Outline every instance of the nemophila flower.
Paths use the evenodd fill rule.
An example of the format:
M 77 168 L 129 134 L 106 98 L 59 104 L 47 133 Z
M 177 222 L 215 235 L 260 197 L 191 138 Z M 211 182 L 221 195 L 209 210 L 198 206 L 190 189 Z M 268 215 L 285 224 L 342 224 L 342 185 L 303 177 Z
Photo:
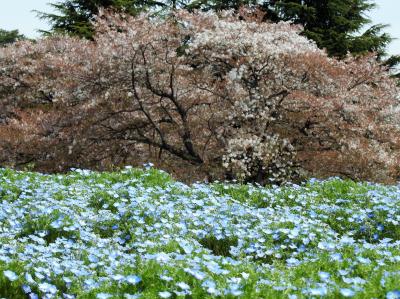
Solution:
M 170 298 L 172 295 L 173 294 L 167 291 L 161 291 L 163 292 L 159 292 L 158 294 L 160 297 L 161 298 Z
M 339 275 L 344 276 L 350 273 L 350 271 L 349 270 L 345 270 L 339 269 L 341 270 L 338 270 Z
M 33 278 L 31 274 L 29 273 L 25 273 L 25 280 L 30 284 L 34 284 L 36 283 Z
M 314 288 L 310 288 L 308 291 L 309 294 L 313 296 L 324 296 L 328 294 L 328 290 L 325 286 L 321 286 L 321 287 Z
M 91 278 L 84 280 L 84 285 L 87 289 L 91 289 L 95 288 L 99 286 L 99 283 L 93 279 Z
M 134 275 L 129 275 L 127 276 L 126 277 L 126 281 L 131 284 L 133 285 L 137 284 L 143 280 L 138 276 Z
M 322 241 L 318 243 L 318 248 L 324 250 L 331 251 L 335 249 L 336 248 L 336 244 L 332 243 L 333 242 Z
M 331 260 L 338 261 L 339 261 L 339 262 L 343 260 L 342 254 L 338 253 L 333 253 L 329 256 L 333 259 Z
M 18 275 L 14 272 L 9 270 L 4 270 L 6 271 L 3 271 L 4 276 L 9 280 L 12 281 L 14 281 L 18 279 Z
M 391 291 L 386 294 L 386 299 L 400 299 L 400 290 L 393 290 L 395 291 Z
M 351 278 L 343 277 L 342 279 L 345 283 L 350 284 L 362 285 L 366 283 L 366 280 L 363 279 L 359 277 L 355 277 Z
M 30 299 L 39 299 L 39 296 L 38 295 L 34 293 L 30 293 L 29 296 Z
M 368 258 L 364 258 L 360 256 L 358 258 L 357 256 L 357 261 L 358 261 L 363 264 L 370 264 L 371 262 L 372 261 Z
M 41 292 L 46 293 L 54 294 L 58 291 L 56 286 L 48 283 L 47 282 L 43 282 L 43 283 L 38 284 L 38 287 Z
M 28 285 L 22 285 L 22 288 L 25 294 L 26 293 L 27 294 L 32 292 L 31 287 Z
M 192 275 L 197 279 L 199 280 L 203 280 L 206 276 L 206 273 L 202 272 L 203 271 L 194 270 L 187 268 L 185 268 L 184 271 Z
M 290 258 L 286 260 L 287 264 L 291 266 L 296 266 L 300 264 L 300 260 L 299 260 L 295 258 Z
M 49 225 L 53 228 L 58 229 L 62 227 L 63 225 L 63 220 L 62 218 L 58 218 L 58 219 L 54 221 Z
M 112 275 L 111 278 L 116 281 L 120 281 L 124 280 L 125 276 L 124 276 L 120 274 L 115 274 L 117 275 Z
M 385 244 L 389 243 L 394 239 L 388 238 L 383 238 L 385 239 L 382 239 L 381 238 L 380 243 Z
M 353 297 L 355 295 L 355 291 L 354 291 L 351 289 L 346 288 L 342 288 L 341 290 L 340 288 L 340 294 L 345 297 Z
M 107 299 L 112 297 L 112 295 L 107 293 L 98 293 L 96 296 L 97 299 Z
M 321 280 L 324 281 L 329 280 L 330 276 L 330 273 L 322 271 L 321 270 L 318 274 Z
M 232 283 L 234 284 L 230 284 L 228 288 L 224 290 L 226 291 L 224 292 L 226 295 L 239 296 L 243 294 L 243 291 L 241 290 L 241 286 L 240 284 Z

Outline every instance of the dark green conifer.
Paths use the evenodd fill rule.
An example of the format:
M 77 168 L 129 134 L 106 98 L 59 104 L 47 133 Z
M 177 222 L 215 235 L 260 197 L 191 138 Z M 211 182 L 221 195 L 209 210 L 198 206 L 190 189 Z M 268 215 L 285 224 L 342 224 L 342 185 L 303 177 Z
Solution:
M 14 42 L 18 40 L 26 39 L 26 37 L 24 35 L 20 34 L 18 30 L 13 30 L 9 31 L 1 29 L 0 30 L 0 47 L 2 47 L 6 45 Z

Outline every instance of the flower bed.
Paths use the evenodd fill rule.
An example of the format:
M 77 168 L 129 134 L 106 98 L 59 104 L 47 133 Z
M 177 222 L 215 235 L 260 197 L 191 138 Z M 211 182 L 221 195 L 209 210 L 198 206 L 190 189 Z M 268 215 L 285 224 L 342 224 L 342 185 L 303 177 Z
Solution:
M 305 184 L 266 188 L 222 183 L 186 185 L 172 180 L 166 173 L 150 168 L 143 170 L 128 168 L 115 173 L 100 173 L 77 169 L 66 175 L 48 175 L 0 169 L 0 297 L 11 298 L 293 298 L 328 297 L 381 298 L 400 298 L 400 190 L 398 186 L 386 186 L 348 181 L 333 178 L 325 181 L 311 180 Z

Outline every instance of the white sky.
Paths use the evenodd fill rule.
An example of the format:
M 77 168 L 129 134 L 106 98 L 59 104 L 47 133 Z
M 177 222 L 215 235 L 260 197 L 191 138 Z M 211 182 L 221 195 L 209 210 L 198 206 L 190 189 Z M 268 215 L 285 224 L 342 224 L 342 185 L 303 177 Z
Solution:
M 0 28 L 8 30 L 18 29 L 20 32 L 29 37 L 34 38 L 39 36 L 38 29 L 48 29 L 49 27 L 46 22 L 37 18 L 36 14 L 32 10 L 51 12 L 50 8 L 46 3 L 53 2 L 57 2 L 54 0 L 0 0 Z M 391 54 L 400 54 L 400 0 L 376 0 L 378 8 L 370 12 L 370 17 L 375 25 L 377 23 L 389 24 L 390 26 L 386 30 L 392 37 L 396 38 L 388 48 L 388 52 Z

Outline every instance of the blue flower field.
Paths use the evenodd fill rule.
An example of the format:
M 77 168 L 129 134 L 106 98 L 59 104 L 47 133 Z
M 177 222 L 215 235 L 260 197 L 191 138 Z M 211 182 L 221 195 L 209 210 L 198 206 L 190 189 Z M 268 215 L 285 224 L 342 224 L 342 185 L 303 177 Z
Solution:
M 119 171 L 99 173 L 86 170 L 74 170 L 65 175 L 47 175 L 0 168 L 0 298 L 146 298 L 400 298 L 400 186 L 386 186 L 368 183 L 359 183 L 333 178 L 323 181 L 313 179 L 304 184 L 268 187 L 222 183 L 186 185 L 175 181 L 165 172 L 148 167 L 142 170 L 129 167 Z

